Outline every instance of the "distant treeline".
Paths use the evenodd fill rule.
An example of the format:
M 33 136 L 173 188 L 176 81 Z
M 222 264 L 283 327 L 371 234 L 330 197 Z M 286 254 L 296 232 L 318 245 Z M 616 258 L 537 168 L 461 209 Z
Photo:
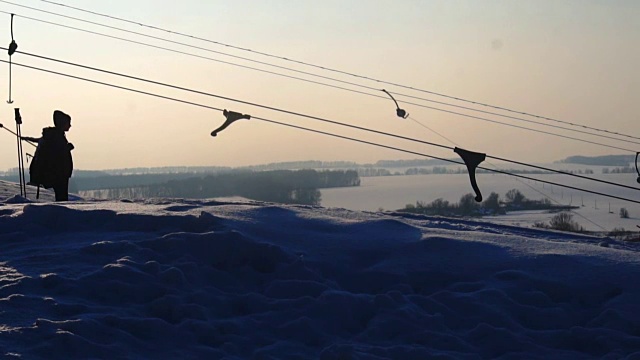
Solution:
M 415 205 L 411 204 L 407 204 L 404 209 L 398 210 L 404 212 L 431 215 L 456 216 L 472 216 L 495 215 L 503 215 L 510 211 L 537 210 L 545 210 L 556 211 L 569 210 L 578 208 L 577 206 L 563 205 L 553 205 L 549 199 L 533 200 L 527 199 L 518 189 L 511 189 L 505 195 L 505 200 L 502 200 L 498 194 L 493 192 L 481 203 L 476 203 L 474 195 L 470 194 L 463 195 L 458 203 L 451 203 L 440 198 L 428 203 L 417 201 Z
M 603 174 L 609 174 L 632 173 L 636 173 L 636 171 L 635 167 L 625 166 L 621 167 L 619 167 L 611 169 L 607 168 L 603 168 L 602 171 Z
M 377 162 L 372 166 L 393 168 L 394 167 L 405 167 L 428 166 L 435 166 L 450 165 L 450 162 L 436 159 L 414 159 L 410 160 L 381 160 Z M 459 159 L 450 159 L 455 161 L 459 161 Z
M 412 160 L 381 160 L 371 164 L 362 164 L 350 161 L 320 161 L 314 160 L 281 162 L 239 167 L 205 166 L 176 166 L 154 167 L 143 167 L 116 169 L 96 170 L 74 170 L 74 177 L 93 177 L 113 175 L 167 174 L 176 173 L 207 174 L 235 171 L 297 170 L 308 169 L 348 169 L 353 170 L 361 168 L 389 167 L 387 168 L 399 167 L 422 166 L 439 166 L 448 164 L 447 162 L 435 159 L 416 159 Z M 8 176 L 17 175 L 17 168 L 12 168 L 5 172 L 0 172 L 0 176 Z
M 181 180 L 208 175 L 242 173 L 250 172 L 253 170 L 227 168 L 223 167 L 163 167 L 165 168 L 139 168 L 99 171 L 75 170 L 73 176 L 70 180 L 70 191 L 74 193 L 93 190 L 133 188 L 162 184 L 172 180 Z M 468 170 L 464 167 L 457 168 L 440 166 L 435 166 L 427 168 L 421 168 L 413 167 L 402 171 L 391 171 L 385 168 L 363 167 L 348 170 L 356 173 L 360 177 L 442 174 L 466 174 Z M 516 174 L 547 174 L 548 172 L 536 170 L 510 169 L 505 171 Z M 612 169 L 604 168 L 602 173 L 635 172 L 635 168 L 616 168 Z M 15 182 L 20 182 L 16 171 L 14 175 L 0 176 L 0 180 Z M 583 170 L 565 170 L 565 172 L 591 174 L 593 170 L 587 169 Z M 492 173 L 478 168 L 477 173 Z M 168 171 L 163 173 L 157 172 L 161 169 Z M 198 171 L 217 171 L 212 173 Z M 307 162 L 303 162 L 308 165 L 314 165 Z M 337 162 L 332 164 L 338 166 Z M 30 179 L 27 172 L 27 179 Z
M 358 168 L 357 171 L 360 177 L 392 176 L 413 175 L 449 174 L 467 174 L 468 170 L 464 167 L 453 168 L 441 166 L 435 166 L 428 168 L 420 168 L 414 167 L 407 169 L 403 172 L 396 171 L 392 173 L 390 170 L 382 168 Z M 511 169 L 502 169 L 500 170 L 514 174 L 552 174 L 549 171 L 537 170 Z M 494 172 L 488 170 L 478 169 L 477 168 L 476 173 L 481 174 L 494 174 Z M 565 171 L 573 173 L 575 171 Z
M 315 169 L 359 169 L 386 168 L 417 166 L 430 166 L 445 165 L 449 162 L 435 159 L 415 159 L 411 160 L 381 160 L 371 164 L 360 164 L 355 162 L 343 161 L 306 161 L 273 163 L 261 165 L 243 167 L 242 169 L 261 171 L 268 170 L 276 170 Z
M 144 186 L 163 183 L 173 180 L 187 179 L 198 175 L 191 173 L 177 173 L 155 174 L 119 175 L 104 175 L 89 177 L 78 176 L 74 170 L 74 174 L 70 180 L 69 187 L 70 192 L 75 193 L 82 191 L 118 188 Z M 19 182 L 18 174 L 11 176 L 1 176 L 0 180 L 15 182 Z M 27 182 L 31 178 L 26 174 Z
M 263 171 L 272 170 L 292 170 L 315 169 L 353 169 L 362 166 L 354 162 L 342 161 L 321 161 L 309 160 L 307 161 L 297 161 L 287 162 L 271 163 L 259 165 L 240 167 L 239 170 Z
M 635 155 L 608 155 L 604 156 L 596 156 L 592 157 L 582 156 L 571 156 L 557 162 L 564 163 L 569 163 L 586 165 L 603 166 L 613 166 L 626 167 L 630 164 L 635 162 Z
M 202 174 L 233 171 L 233 168 L 229 167 L 207 166 L 198 167 L 182 166 L 169 166 L 167 167 L 142 167 L 117 169 L 97 170 L 90 170 L 74 169 L 73 173 L 73 177 L 94 177 L 107 176 L 130 175 L 165 174 L 185 173 L 196 174 Z M 4 172 L 0 171 L 0 177 L 18 176 L 18 172 L 17 168 L 11 168 Z M 28 174 L 28 167 L 25 169 Z
M 468 170 L 464 167 L 460 167 L 456 168 L 440 166 L 435 166 L 428 168 L 420 168 L 414 167 L 406 169 L 404 172 L 392 172 L 387 169 L 381 168 L 358 168 L 357 171 L 360 177 L 392 176 L 413 175 L 430 175 L 434 174 L 438 175 L 443 174 L 467 174 Z M 500 169 L 500 171 L 507 172 L 513 174 L 535 174 L 539 175 L 544 174 L 553 174 L 553 172 L 543 170 L 509 169 Z M 589 169 L 583 170 L 560 170 L 564 172 L 574 174 L 594 174 L 593 170 Z M 611 169 L 610 173 L 631 172 L 635 172 L 635 168 L 621 168 Z M 476 174 L 496 174 L 493 171 L 481 169 L 477 169 Z M 609 173 L 609 169 L 603 169 L 603 173 Z
M 202 174 L 186 173 L 158 173 L 156 174 L 150 173 L 148 174 L 122 175 L 111 175 L 95 177 L 72 177 L 73 180 L 78 191 L 105 189 L 118 188 L 146 186 L 165 183 L 174 180 L 183 180 L 199 176 L 203 176 Z
M 374 163 L 362 164 L 350 161 L 319 161 L 315 160 L 282 162 L 232 168 L 220 166 L 181 166 L 145 167 L 99 170 L 74 170 L 74 177 L 78 178 L 85 177 L 95 177 L 116 175 L 176 174 L 180 173 L 197 174 L 210 174 L 237 171 L 295 170 L 306 169 L 347 169 L 373 173 L 384 168 L 410 168 L 427 167 L 451 165 L 451 162 L 435 159 L 413 159 L 409 160 L 381 160 Z M 634 155 L 608 155 L 595 157 L 579 156 L 572 156 L 556 162 L 590 165 L 627 167 L 635 161 Z M 0 176 L 5 178 L 17 175 L 17 168 L 12 168 L 4 172 L 0 171 Z M 462 161 L 458 158 L 451 158 L 452 161 Z M 389 172 L 388 175 L 399 174 Z
M 356 171 L 349 170 L 345 171 L 341 170 L 328 171 L 304 170 L 293 171 L 287 170 L 279 170 L 275 171 L 253 172 L 248 171 L 209 175 L 202 177 L 191 177 L 187 179 L 176 179 L 160 184 L 132 187 L 115 188 L 96 192 L 85 192 L 85 196 L 97 196 L 110 199 L 127 198 L 174 197 L 185 198 L 202 198 L 239 196 L 255 200 L 284 203 L 319 205 L 321 200 L 321 195 L 318 189 L 335 187 L 360 186 L 360 180 Z
M 413 168 L 407 169 L 404 173 L 404 175 L 414 175 L 421 174 L 419 175 L 436 174 L 464 174 L 468 173 L 467 167 L 449 168 L 440 166 L 436 166 L 432 168 Z M 500 171 L 508 172 L 514 174 L 551 174 L 551 172 L 542 170 L 535 170 L 513 169 L 500 169 Z M 476 169 L 476 174 L 495 174 L 495 172 L 487 170 L 481 169 Z
M 141 167 L 103 170 L 78 170 L 74 171 L 74 176 L 79 177 L 91 177 L 111 175 L 129 175 L 152 174 L 174 174 L 179 173 L 202 174 L 225 172 L 231 171 L 234 169 L 230 167 L 212 166 L 166 166 L 164 167 Z

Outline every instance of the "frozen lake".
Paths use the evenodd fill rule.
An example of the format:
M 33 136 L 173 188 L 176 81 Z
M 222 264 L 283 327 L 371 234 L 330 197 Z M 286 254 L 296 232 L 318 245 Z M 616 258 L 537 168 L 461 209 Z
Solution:
M 361 178 L 361 187 L 326 189 L 322 190 L 322 205 L 326 207 L 336 207 L 357 210 L 375 211 L 380 210 L 395 210 L 403 208 L 408 204 L 415 204 L 417 200 L 429 203 L 438 198 L 457 203 L 464 194 L 473 192 L 466 174 L 443 174 L 439 175 L 426 175 L 367 177 Z M 636 225 L 640 223 L 640 204 L 629 202 L 546 184 L 536 181 L 517 179 L 511 176 L 496 174 L 480 174 L 476 179 L 485 199 L 492 191 L 498 193 L 502 200 L 507 191 L 514 188 L 520 190 L 527 198 L 537 200 L 547 197 L 554 203 L 581 206 L 574 213 L 574 219 L 588 230 L 610 230 L 616 227 L 631 230 L 637 230 Z M 535 175 L 526 176 L 628 198 L 640 201 L 640 191 L 618 187 L 559 174 L 549 175 Z M 554 215 L 540 212 L 521 212 L 489 219 L 496 222 L 518 223 L 523 226 L 530 226 L 536 221 L 547 221 Z M 601 174 L 600 169 L 594 169 L 594 174 L 584 175 L 630 186 L 638 187 L 635 174 Z M 618 216 L 621 207 L 627 208 L 630 215 L 630 219 L 623 219 Z

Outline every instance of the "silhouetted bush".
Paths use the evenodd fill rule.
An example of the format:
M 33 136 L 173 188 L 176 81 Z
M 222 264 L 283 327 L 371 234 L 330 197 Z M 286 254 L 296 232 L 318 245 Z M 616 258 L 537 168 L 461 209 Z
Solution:
M 505 195 L 506 201 L 514 205 L 519 205 L 523 203 L 527 200 L 526 198 L 519 190 L 515 189 L 510 189 Z
M 562 231 L 573 232 L 583 232 L 586 230 L 576 222 L 572 220 L 574 215 L 566 212 L 562 212 L 552 217 L 548 225 L 542 222 L 535 222 L 533 227 L 537 228 L 550 229 Z
M 472 215 L 477 213 L 479 208 L 479 204 L 475 200 L 475 196 L 469 193 L 462 196 L 458 204 L 458 210 L 461 215 Z
M 533 200 L 528 200 L 518 189 L 511 189 L 506 194 L 507 202 L 501 202 L 498 193 L 492 192 L 480 205 L 475 201 L 475 197 L 471 193 L 463 195 L 457 204 L 452 204 L 445 200 L 439 198 L 428 204 L 422 201 L 417 201 L 416 205 L 410 204 L 406 205 L 401 211 L 431 215 L 447 215 L 480 216 L 490 214 L 504 214 L 509 211 L 530 210 L 548 210 L 559 211 L 568 210 L 578 207 L 567 205 L 554 205 L 549 199 Z
M 617 238 L 622 238 L 630 233 L 631 232 L 629 232 L 623 228 L 614 227 L 607 235 L 607 236 Z
M 552 217 L 549 227 L 552 229 L 556 230 L 572 232 L 584 232 L 584 228 L 576 222 L 572 220 L 574 215 L 566 212 L 562 212 Z
M 493 192 L 483 201 L 482 206 L 488 213 L 493 214 L 501 214 L 505 212 L 503 208 L 501 207 L 499 194 Z
M 627 209 L 625 208 L 621 208 L 619 213 L 621 218 L 629 218 L 629 213 Z

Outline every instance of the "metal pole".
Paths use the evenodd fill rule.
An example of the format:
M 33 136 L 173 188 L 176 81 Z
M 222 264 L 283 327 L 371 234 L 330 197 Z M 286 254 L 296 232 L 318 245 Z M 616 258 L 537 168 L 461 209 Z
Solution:
M 24 196 L 23 192 L 22 183 L 22 177 L 20 169 L 20 151 L 19 153 L 20 139 L 18 133 L 16 132 L 17 145 L 18 161 L 18 170 L 20 189 L 20 196 Z
M 16 133 L 18 153 L 18 169 L 19 173 L 20 185 L 21 196 L 25 197 L 27 196 L 26 187 L 26 178 L 24 172 L 24 166 L 23 151 L 21 137 L 21 131 L 22 119 L 19 110 L 19 108 L 15 108 Z

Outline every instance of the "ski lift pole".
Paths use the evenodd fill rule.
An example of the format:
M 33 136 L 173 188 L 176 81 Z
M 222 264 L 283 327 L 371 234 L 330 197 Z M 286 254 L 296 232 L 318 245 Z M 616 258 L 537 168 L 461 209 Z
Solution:
M 20 157 L 19 159 L 19 164 L 20 178 L 22 179 L 22 183 L 21 183 L 23 195 L 26 199 L 27 195 L 27 179 L 24 173 L 24 152 L 22 146 L 22 116 L 20 116 L 20 109 L 15 108 L 16 128 L 16 132 L 18 139 L 18 153 Z
M 17 123 L 16 124 L 16 133 L 15 131 L 17 143 L 18 164 L 18 172 L 19 180 L 20 192 L 20 196 L 24 196 L 23 189 L 23 185 L 22 187 L 23 182 L 21 169 L 21 165 L 20 144 L 20 138 L 18 129 L 19 127 Z
M 18 167 L 20 183 L 21 196 L 27 197 L 26 186 L 26 179 L 24 171 L 24 163 L 22 142 L 21 131 L 22 119 L 19 110 L 19 108 L 15 108 L 16 134 L 17 141 L 18 161 Z

